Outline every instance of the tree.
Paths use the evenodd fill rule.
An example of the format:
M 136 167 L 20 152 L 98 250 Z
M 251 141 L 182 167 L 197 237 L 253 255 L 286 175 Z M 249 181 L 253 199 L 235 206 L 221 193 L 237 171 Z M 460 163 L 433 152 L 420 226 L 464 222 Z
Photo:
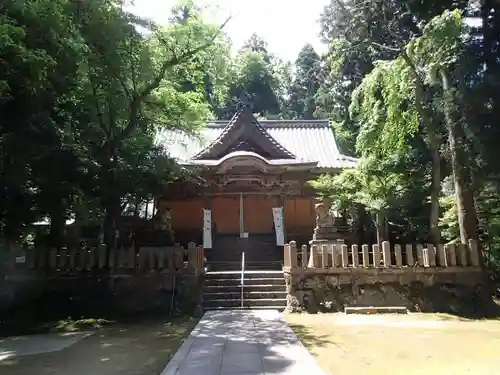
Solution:
M 196 63 L 200 58 L 199 54 L 210 48 L 220 33 L 220 27 L 204 23 L 199 13 L 194 8 L 187 12 L 188 18 L 163 27 L 153 27 L 150 35 L 145 37 L 138 32 L 119 8 L 109 7 L 103 10 L 99 0 L 80 6 L 80 14 L 85 14 L 81 31 L 88 42 L 89 54 L 88 71 L 85 82 L 85 99 L 82 104 L 90 115 L 92 126 L 84 133 L 94 164 L 94 184 L 106 217 L 104 225 L 107 240 L 109 244 L 123 211 L 123 199 L 138 182 L 127 173 L 130 163 L 138 168 L 134 161 L 136 153 L 143 154 L 138 159 L 146 158 L 151 149 L 154 133 L 159 126 L 194 133 L 210 113 L 204 98 L 203 75 L 196 71 Z M 186 81 L 188 77 L 196 83 L 187 88 Z M 126 178 L 119 178 L 124 172 Z M 94 143 L 97 138 L 102 141 Z M 145 139 L 144 134 L 150 135 Z
M 478 233 L 477 218 L 473 194 L 473 186 L 471 178 L 470 157 L 467 150 L 467 142 L 463 125 L 464 119 L 461 108 L 460 87 L 464 84 L 458 66 L 461 55 L 465 48 L 463 39 L 466 33 L 460 10 L 446 11 L 440 16 L 433 18 L 424 29 L 423 35 L 410 44 L 410 52 L 425 69 L 429 83 L 440 86 L 441 93 L 443 99 L 442 108 L 445 118 L 447 127 L 453 179 L 457 202 L 458 219 L 461 242 L 466 244 L 469 239 L 478 239 Z
M 0 16 L 1 41 L 3 53 L 0 111 L 3 119 L 0 142 L 2 177 L 2 228 L 5 236 L 15 239 L 26 226 L 46 215 L 50 217 L 53 245 L 60 245 L 65 220 L 71 213 L 97 218 L 100 211 L 104 214 L 108 241 L 127 201 L 147 198 L 168 181 L 176 178 L 178 169 L 155 144 L 155 136 L 158 126 L 193 133 L 210 114 L 203 71 L 199 65 L 200 60 L 209 65 L 219 44 L 220 26 L 205 23 L 195 6 L 182 8 L 188 15 L 162 28 L 126 13 L 120 3 L 110 0 L 91 0 L 84 3 L 70 0 L 36 1 L 14 0 L 5 5 Z M 147 27 L 147 32 L 139 32 L 137 26 Z
M 75 20 L 71 16 L 71 2 L 62 0 L 33 2 L 17 0 L 4 5 L 0 17 L 2 60 L 1 68 L 2 83 L 0 111 L 3 120 L 0 131 L 2 204 L 1 221 L 4 237 L 16 240 L 23 228 L 47 214 L 51 214 L 57 222 L 63 221 L 71 202 L 71 196 L 75 188 L 75 181 L 80 175 L 70 134 L 75 121 L 71 114 L 76 102 L 74 93 L 80 77 L 79 64 L 85 49 L 85 43 L 77 32 Z M 54 226 L 52 236 L 57 237 L 58 229 Z
M 441 158 L 439 152 L 439 143 L 437 131 L 434 126 L 434 121 L 427 102 L 428 95 L 425 84 L 420 72 L 406 50 L 405 39 L 413 33 L 413 24 L 410 16 L 396 4 L 389 2 L 379 2 L 378 4 L 384 18 L 389 20 L 384 38 L 385 45 L 371 39 L 371 30 L 367 30 L 365 25 L 359 25 L 352 37 L 362 43 L 395 53 L 399 53 L 399 58 L 390 63 L 382 64 L 368 75 L 372 78 L 364 78 L 365 85 L 361 84 L 356 90 L 354 103 L 359 102 L 360 92 L 367 104 L 363 105 L 364 110 L 370 110 L 370 115 L 363 111 L 359 112 L 367 125 L 374 122 L 379 124 L 375 125 L 375 129 L 381 129 L 385 133 L 382 137 L 385 148 L 398 145 L 407 136 L 408 132 L 413 133 L 421 126 L 426 135 L 428 146 L 432 156 L 432 181 L 430 189 L 430 200 L 431 208 L 429 222 L 429 237 L 434 244 L 439 243 L 439 200 L 441 176 Z M 340 0 L 338 0 L 337 5 L 346 18 L 354 22 L 360 22 L 360 10 L 371 12 L 373 5 L 369 4 L 354 9 L 355 13 Z M 388 124 L 380 124 L 380 111 L 385 111 L 380 106 L 379 96 L 383 96 L 382 102 L 388 106 L 386 120 Z M 390 10 L 395 13 L 391 16 L 386 14 Z M 387 35 L 391 36 L 390 40 L 385 40 Z
M 230 118 L 241 104 L 249 105 L 254 112 L 263 116 L 272 115 L 278 115 L 280 111 L 280 101 L 277 94 L 279 88 L 279 84 L 274 73 L 272 65 L 268 62 L 265 53 L 243 48 L 236 57 L 232 73 L 232 80 L 229 90 L 229 99 L 226 105 L 226 111 L 225 118 Z
M 315 96 L 319 88 L 320 82 L 319 73 L 320 75 L 320 57 L 315 51 L 312 45 L 306 44 L 299 53 L 297 60 L 295 62 L 295 77 L 291 86 L 290 90 L 289 109 L 295 114 L 294 118 L 305 119 L 313 119 L 316 109 L 315 100 Z

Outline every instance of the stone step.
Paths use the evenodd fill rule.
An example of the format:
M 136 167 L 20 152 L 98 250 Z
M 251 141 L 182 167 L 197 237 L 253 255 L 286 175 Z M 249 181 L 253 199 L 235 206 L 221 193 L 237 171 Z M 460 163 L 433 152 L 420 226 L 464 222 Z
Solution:
M 279 270 L 246 270 L 244 273 L 244 279 L 263 278 L 284 278 L 283 271 Z M 229 279 L 237 279 L 241 278 L 241 270 L 234 271 L 209 271 L 204 274 L 205 280 L 210 279 L 222 279 L 220 278 Z
M 286 291 L 282 290 L 268 291 L 263 292 L 261 291 L 247 291 L 246 292 L 244 288 L 243 293 L 244 299 L 248 299 L 252 300 L 257 299 L 286 299 Z M 203 301 L 211 301 L 229 299 L 241 299 L 241 290 L 238 292 L 227 292 L 203 293 L 202 297 Z
M 259 298 L 257 299 L 243 299 L 243 307 L 271 306 L 278 308 L 286 308 L 286 298 Z M 232 308 L 237 307 L 241 307 L 241 299 L 219 299 L 217 300 L 211 300 L 203 301 L 202 305 L 204 309 L 207 308 L 221 307 Z
M 284 278 L 249 278 L 251 279 L 244 278 L 244 286 L 263 285 L 273 285 L 286 286 Z M 239 287 L 241 283 L 241 280 L 237 278 L 228 279 L 224 278 L 217 279 L 207 279 L 203 282 L 205 287 Z
M 364 307 L 360 306 L 356 306 L 352 307 L 345 307 L 344 314 L 407 314 L 409 309 L 403 306 L 386 306 L 380 307 L 368 306 Z
M 206 307 L 203 309 L 204 311 L 225 310 L 277 310 L 281 312 L 287 307 L 285 306 L 278 306 L 280 307 L 272 306 L 251 306 L 253 307 L 248 306 L 240 307 L 242 306 L 238 306 L 236 307 Z
M 203 293 L 215 293 L 222 292 L 232 293 L 241 292 L 241 288 L 238 282 L 237 286 L 234 283 L 227 285 L 223 283 L 222 284 L 210 285 L 204 285 L 203 289 Z M 245 284 L 244 289 L 251 292 L 270 292 L 278 290 L 283 291 L 285 290 L 285 283 L 265 284 Z
M 270 261 L 259 261 L 247 262 L 245 265 L 245 271 L 266 270 L 272 270 L 279 271 L 283 269 L 283 264 L 281 260 L 274 260 Z M 223 271 L 241 271 L 241 261 L 215 261 L 213 262 L 207 262 L 207 266 L 208 270 L 212 272 Z

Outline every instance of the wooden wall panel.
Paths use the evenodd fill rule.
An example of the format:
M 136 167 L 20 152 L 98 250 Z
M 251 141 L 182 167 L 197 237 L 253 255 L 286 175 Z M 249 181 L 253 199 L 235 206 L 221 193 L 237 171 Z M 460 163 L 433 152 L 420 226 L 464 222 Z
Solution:
M 253 195 L 244 196 L 243 206 L 244 204 L 244 226 L 245 232 L 252 233 L 266 234 L 273 233 L 274 228 L 274 224 L 272 212 L 272 208 L 278 206 L 278 196 Z
M 285 199 L 284 206 L 284 211 L 285 231 L 290 232 L 305 231 L 310 232 L 312 237 L 312 232 L 315 226 L 315 221 L 314 198 L 298 198 L 294 197 Z
M 192 201 L 173 201 L 175 202 L 162 201 L 161 205 L 172 209 L 172 228 L 175 230 L 198 229 L 203 229 L 203 209 L 204 205 L 202 200 L 194 200 Z
M 274 227 L 272 212 L 272 208 L 278 206 L 279 198 L 275 196 L 247 195 L 244 199 L 244 230 L 249 233 L 273 233 Z M 297 198 L 285 198 L 284 205 L 285 232 L 302 232 L 312 235 L 315 224 L 314 198 Z M 228 234 L 239 234 L 239 195 L 229 196 L 214 197 L 211 202 L 212 216 L 212 221 L 216 228 L 217 233 Z M 204 203 L 202 199 L 190 201 L 162 201 L 161 205 L 172 208 L 172 226 L 174 230 L 185 230 L 192 229 L 203 230 L 203 211 Z
M 296 226 L 295 219 L 295 200 L 293 199 L 285 199 L 284 202 L 284 222 L 285 230 L 288 231 Z
M 212 221 L 216 228 L 216 233 L 227 234 L 238 234 L 240 230 L 239 225 L 239 195 L 234 196 L 214 197 L 211 202 L 212 212 Z

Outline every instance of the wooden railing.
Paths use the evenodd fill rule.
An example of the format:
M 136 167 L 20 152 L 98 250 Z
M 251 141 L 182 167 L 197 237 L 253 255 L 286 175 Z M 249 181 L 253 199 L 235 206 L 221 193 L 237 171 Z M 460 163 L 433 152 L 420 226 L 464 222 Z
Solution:
M 451 244 L 435 246 L 430 244 L 424 245 L 409 245 L 403 246 L 396 244 L 392 248 L 390 242 L 383 242 L 381 247 L 377 244 L 371 245 L 353 246 L 331 244 L 327 245 L 313 245 L 309 247 L 305 245 L 298 249 L 295 240 L 284 246 L 284 269 L 303 268 L 320 268 L 324 269 L 335 268 L 381 268 L 414 267 L 480 267 L 480 261 L 477 242 L 471 239 L 467 245 L 461 244 L 456 245 Z
M 16 255 L 16 267 L 24 267 L 35 270 L 44 270 L 50 273 L 70 273 L 87 271 L 110 270 L 129 272 L 138 271 L 162 271 L 175 273 L 200 274 L 203 269 L 203 249 L 190 242 L 187 249 L 179 245 L 172 247 L 141 247 L 137 249 L 135 247 L 114 249 L 97 248 L 43 249 L 29 249 Z

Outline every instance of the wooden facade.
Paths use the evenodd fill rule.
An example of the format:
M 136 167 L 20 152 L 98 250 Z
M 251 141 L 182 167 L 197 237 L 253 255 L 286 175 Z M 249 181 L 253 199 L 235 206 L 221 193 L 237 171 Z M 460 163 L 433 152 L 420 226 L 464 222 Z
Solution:
M 315 227 L 314 197 L 287 196 L 260 194 L 243 194 L 243 232 L 258 234 L 274 234 L 274 227 L 272 213 L 272 208 L 280 206 L 282 199 L 284 210 L 284 225 L 286 233 L 298 235 L 310 235 Z M 199 231 L 203 228 L 203 208 L 210 208 L 212 212 L 212 222 L 218 234 L 240 234 L 240 194 L 224 195 L 214 195 L 209 198 L 209 204 L 206 204 L 206 197 L 199 197 L 187 200 L 172 200 L 165 198 L 159 202 L 163 206 L 172 210 L 172 227 L 174 232 Z
M 163 197 L 158 200 L 159 208 L 168 208 L 171 213 L 171 226 L 178 242 L 183 243 L 190 241 L 201 243 L 203 231 L 203 209 L 209 209 L 211 213 L 214 248 L 224 243 L 231 247 L 242 246 L 242 239 L 248 238 L 247 242 L 257 237 L 264 241 L 276 243 L 272 208 L 283 207 L 283 216 L 285 240 L 291 238 L 306 243 L 312 236 L 315 225 L 315 193 L 308 182 L 326 171 L 339 171 L 339 167 L 320 167 L 311 153 L 321 151 L 320 146 L 309 143 L 302 135 L 317 134 L 319 129 L 325 134 L 329 134 L 336 150 L 334 138 L 328 122 L 321 123 L 304 121 L 273 124 L 276 135 L 291 134 L 287 137 L 297 137 L 295 153 L 276 140 L 269 131 L 270 127 L 266 128 L 259 123 L 247 108 L 242 108 L 232 120 L 218 128 L 219 134 L 212 142 L 193 153 L 182 163 L 197 176 L 193 181 L 174 184 L 167 188 Z M 309 155 L 298 155 L 298 151 L 307 150 L 309 146 Z M 322 136 L 319 141 L 329 143 Z M 224 236 L 225 240 L 217 241 Z M 232 242 L 226 238 L 234 238 Z M 338 157 L 347 158 L 339 154 Z

